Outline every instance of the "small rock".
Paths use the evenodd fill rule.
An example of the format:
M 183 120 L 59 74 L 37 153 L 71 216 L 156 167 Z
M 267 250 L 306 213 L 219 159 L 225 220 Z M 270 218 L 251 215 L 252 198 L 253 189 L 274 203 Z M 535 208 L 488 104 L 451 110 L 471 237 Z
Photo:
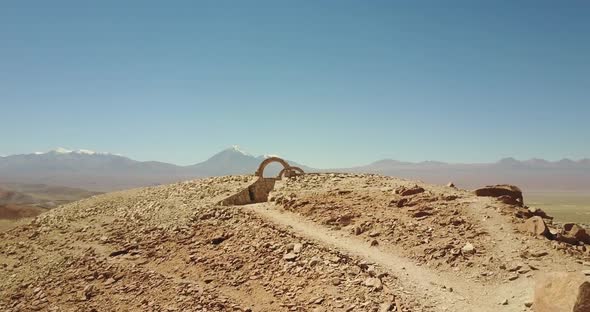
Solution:
M 299 243 L 295 243 L 293 246 L 293 252 L 297 254 L 299 254 L 301 251 L 303 247 L 303 245 Z
M 83 295 L 87 300 L 91 298 L 93 294 L 94 289 L 94 285 L 90 284 L 86 286 L 85 287 L 83 290 Z
M 309 266 L 313 266 L 317 265 L 320 261 L 320 259 L 316 257 L 314 257 L 309 261 L 308 265 L 309 263 Z
M 115 283 L 116 281 L 115 279 L 111 277 L 112 278 L 108 278 L 105 282 L 106 285 L 110 285 Z
M 381 280 L 378 278 L 369 278 L 365 280 L 364 285 L 368 287 L 370 287 L 377 291 L 382 290 L 383 286 Z
M 211 239 L 211 244 L 216 245 L 220 244 L 228 238 L 224 236 L 217 236 L 219 237 L 215 237 Z
M 475 254 L 476 251 L 474 246 L 470 243 L 466 243 L 462 248 L 463 255 L 464 254 Z
M 299 256 L 298 255 L 292 252 L 288 252 L 290 253 L 285 254 L 283 257 L 284 260 L 288 261 L 292 261 L 297 260 L 295 259 Z
M 322 297 L 320 297 L 316 299 L 312 302 L 315 304 L 321 304 L 324 300 L 324 298 Z
M 360 226 L 356 226 L 352 229 L 352 233 L 355 235 L 359 235 L 363 233 L 363 231 L 361 227 Z
M 380 232 L 378 231 L 373 231 L 369 233 L 369 237 L 376 237 L 380 235 Z
M 417 194 L 421 193 L 425 191 L 425 189 L 416 185 L 416 186 L 413 187 L 408 189 L 404 188 L 402 188 L 395 191 L 402 196 L 408 196 Z
M 379 312 L 385 312 L 392 311 L 394 307 L 394 304 L 391 302 L 386 302 L 382 304 L 381 303 L 379 310 Z
M 537 257 L 537 258 L 546 256 L 547 254 L 548 256 L 548 252 L 544 251 L 539 251 L 531 253 L 532 258 L 533 257 Z
M 513 274 L 509 276 L 508 279 L 509 281 L 513 281 L 519 278 L 519 275 L 517 274 Z
M 406 198 L 403 198 L 395 202 L 395 206 L 399 208 L 403 207 L 403 206 L 409 202 L 410 201 Z
M 522 268 L 522 265 L 520 264 L 514 264 L 510 266 L 507 270 L 510 272 L 515 272 Z
M 338 256 L 334 256 L 329 259 L 332 263 L 339 263 L 341 259 Z

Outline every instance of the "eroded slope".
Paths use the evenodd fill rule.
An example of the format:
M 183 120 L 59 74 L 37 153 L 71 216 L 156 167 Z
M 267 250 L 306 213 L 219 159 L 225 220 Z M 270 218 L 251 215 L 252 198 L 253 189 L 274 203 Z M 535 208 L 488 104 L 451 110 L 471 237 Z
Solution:
M 362 311 L 384 310 L 427 311 L 411 294 L 403 293 L 395 278 L 375 265 L 305 239 L 265 220 L 239 206 L 225 207 L 217 205 L 221 200 L 244 189 L 253 182 L 253 176 L 214 178 L 102 195 L 64 206 L 36 218 L 32 223 L 0 234 L 0 311 L 122 311 Z

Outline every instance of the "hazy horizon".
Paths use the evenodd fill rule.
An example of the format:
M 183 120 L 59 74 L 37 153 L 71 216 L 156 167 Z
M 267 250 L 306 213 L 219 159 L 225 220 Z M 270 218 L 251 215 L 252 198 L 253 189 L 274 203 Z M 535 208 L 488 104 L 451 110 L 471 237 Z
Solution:
M 37 155 L 55 152 L 60 153 L 95 154 L 105 154 L 124 157 L 143 162 L 151 162 L 149 161 L 163 162 L 179 166 L 188 166 L 203 162 L 223 151 L 232 150 L 232 149 L 253 157 L 270 157 L 274 156 L 296 161 L 296 159 L 291 159 L 280 154 L 267 153 L 257 154 L 252 153 L 238 145 L 233 145 L 218 151 L 212 151 L 210 155 L 204 159 L 198 160 L 184 164 L 180 164 L 154 159 L 135 159 L 123 154 L 106 151 L 97 151 L 86 149 L 71 149 L 62 147 L 58 147 L 47 151 L 28 152 L 8 155 L 0 154 L 0 157 L 37 154 Z M 467 164 L 465 165 L 488 164 L 497 163 L 501 161 L 514 160 L 521 162 L 533 161 L 537 160 L 541 161 L 545 161 L 553 163 L 561 161 L 572 161 L 577 162 L 590 159 L 590 158 L 585 158 L 573 159 L 569 158 L 551 159 L 544 159 L 536 157 L 525 159 L 519 159 L 512 157 L 505 157 L 503 158 L 487 162 L 464 162 L 442 161 L 435 159 L 429 159 L 412 161 L 400 159 L 387 158 L 379 159 L 375 159 L 366 163 L 362 163 L 356 164 L 350 167 L 363 166 L 384 161 L 396 161 L 404 163 L 418 163 L 439 162 L 452 165 L 456 165 Z M 302 164 L 317 169 L 339 169 L 336 167 L 318 167 L 306 164 Z
M 566 4 L 544 1 L 476 3 L 467 1 L 407 3 L 336 1 L 274 2 L 177 1 L 165 4 L 149 1 L 82 3 L 74 1 L 0 3 L 0 108 L 4 116 L 0 131 L 7 137 L 0 147 L 0 155 L 46 151 L 59 146 L 116 153 L 138 160 L 155 160 L 183 165 L 196 163 L 235 143 L 254 155 L 272 153 L 318 168 L 349 167 L 384 159 L 418 162 L 428 160 L 458 163 L 493 162 L 503 158 L 581 159 L 590 157 L 589 93 L 590 79 L 589 2 L 573 1 Z

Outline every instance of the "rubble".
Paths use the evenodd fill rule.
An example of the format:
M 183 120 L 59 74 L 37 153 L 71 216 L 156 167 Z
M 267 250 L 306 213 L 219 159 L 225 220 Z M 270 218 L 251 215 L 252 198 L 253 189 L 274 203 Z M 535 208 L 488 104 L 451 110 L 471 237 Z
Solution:
M 18 262 L 22 264 L 11 272 L 0 270 L 0 311 L 70 310 L 101 311 L 105 309 L 141 311 L 279 311 L 308 309 L 309 304 L 330 311 L 341 305 L 344 296 L 346 305 L 378 310 L 383 302 L 389 300 L 392 291 L 405 299 L 408 309 L 420 306 L 416 299 L 403 293 L 393 276 L 372 277 L 356 265 L 362 261 L 301 238 L 235 206 L 219 206 L 220 201 L 248 186 L 253 180 L 248 177 L 220 177 L 102 195 L 61 207 L 40 216 L 26 227 L 19 227 L 3 234 L 0 243 L 0 265 Z M 25 238 L 33 232 L 41 233 L 33 242 Z M 370 287 L 358 281 L 374 278 Z M 383 282 L 391 287 L 386 294 L 383 290 Z M 22 289 L 23 284 L 32 285 Z
M 458 299 L 469 292 L 469 286 L 476 285 L 492 293 L 496 290 L 531 286 L 537 274 L 565 267 L 584 276 L 584 265 L 590 263 L 587 231 L 580 225 L 555 223 L 540 210 L 502 202 L 496 197 L 476 197 L 473 193 L 455 188 L 367 174 L 304 174 L 281 180 L 268 195 L 274 202 L 262 204 L 323 228 L 335 237 L 349 237 L 357 242 L 360 252 L 348 254 L 329 244 L 303 236 L 292 228 L 280 226 L 254 213 L 252 209 L 227 200 L 248 190 L 258 180 L 252 176 L 219 177 L 101 195 L 63 206 L 40 216 L 30 223 L 0 234 L 0 311 L 101 311 L 105 309 L 140 311 L 324 311 L 440 311 L 442 306 L 432 304 L 426 296 L 403 284 L 418 267 L 441 278 L 441 283 L 428 284 L 427 292 L 443 289 L 450 302 L 476 302 L 486 299 L 493 306 L 506 302 L 506 309 L 522 309 L 532 298 L 506 298 L 506 294 Z M 399 274 L 381 263 L 367 261 L 365 254 L 397 255 L 415 266 L 414 271 L 402 269 Z

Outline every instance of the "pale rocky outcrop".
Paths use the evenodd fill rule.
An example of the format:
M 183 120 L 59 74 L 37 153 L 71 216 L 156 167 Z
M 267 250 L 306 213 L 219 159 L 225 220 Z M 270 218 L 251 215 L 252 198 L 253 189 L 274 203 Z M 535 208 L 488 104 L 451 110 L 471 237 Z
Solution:
M 492 185 L 477 189 L 473 192 L 478 196 L 495 197 L 509 196 L 516 202 L 518 206 L 523 206 L 524 202 L 522 192 L 517 186 L 505 184 L 499 184 L 497 185 Z
M 536 281 L 533 307 L 535 312 L 586 312 L 590 311 L 590 279 L 581 273 L 552 272 L 543 274 L 538 277 Z

